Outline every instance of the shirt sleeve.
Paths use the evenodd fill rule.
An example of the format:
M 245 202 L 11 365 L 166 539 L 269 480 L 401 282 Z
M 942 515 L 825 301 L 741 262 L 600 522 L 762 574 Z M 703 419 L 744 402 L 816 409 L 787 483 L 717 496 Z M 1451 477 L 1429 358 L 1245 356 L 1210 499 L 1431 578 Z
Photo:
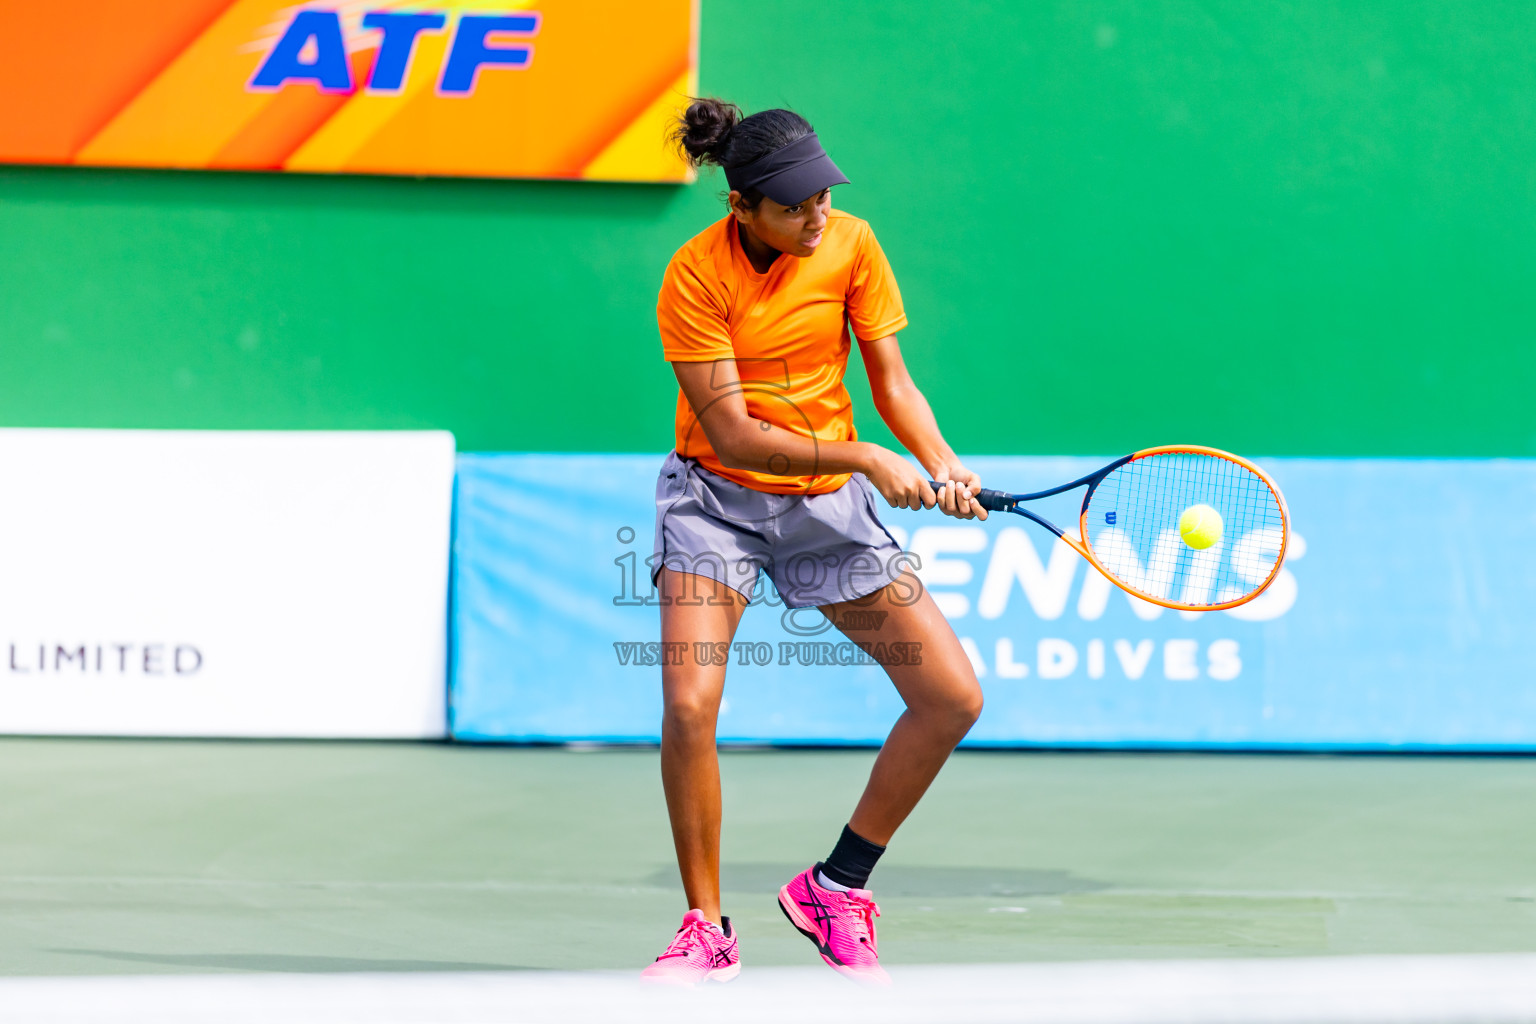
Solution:
M 718 297 L 704 283 L 696 267 L 690 262 L 675 259 L 668 265 L 659 296 L 657 313 L 665 360 L 672 362 L 702 362 L 734 357 L 725 311 Z
M 891 267 L 872 230 L 865 224 L 862 228 L 860 243 L 855 259 L 846 302 L 849 321 L 856 338 L 861 341 L 871 341 L 891 335 L 906 327 L 908 323 L 900 293 Z

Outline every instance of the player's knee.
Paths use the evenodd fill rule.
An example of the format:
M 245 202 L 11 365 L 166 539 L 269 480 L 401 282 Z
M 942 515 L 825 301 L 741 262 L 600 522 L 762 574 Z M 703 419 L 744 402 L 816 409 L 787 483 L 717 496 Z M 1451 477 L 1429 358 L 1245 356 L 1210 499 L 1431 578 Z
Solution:
M 949 737 L 955 742 L 959 742 L 975 723 L 982 711 L 982 696 L 979 686 L 974 686 L 948 694 L 942 699 L 934 702 L 924 709 L 923 716 L 932 728 Z
M 982 712 L 984 704 L 983 695 L 979 685 L 975 685 L 960 699 L 958 710 L 965 723 L 967 731 L 978 720 Z
M 983 708 L 983 698 L 979 685 L 973 687 L 955 696 L 950 703 L 948 710 L 951 724 L 958 737 L 963 737 L 977 721 Z
M 687 736 L 703 733 L 714 734 L 718 710 L 718 700 L 694 697 L 674 697 L 666 702 L 664 713 L 665 724 L 674 735 Z

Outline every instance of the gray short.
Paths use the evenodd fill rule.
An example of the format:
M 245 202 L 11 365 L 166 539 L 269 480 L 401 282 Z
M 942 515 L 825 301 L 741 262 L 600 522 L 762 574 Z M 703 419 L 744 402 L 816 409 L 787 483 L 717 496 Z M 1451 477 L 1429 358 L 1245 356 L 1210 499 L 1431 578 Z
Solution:
M 872 485 L 859 473 L 838 490 L 818 495 L 786 495 L 760 492 L 716 475 L 673 451 L 663 463 L 656 488 L 657 517 L 652 572 L 653 583 L 663 567 L 704 576 L 730 586 L 751 600 L 761 571 L 766 571 L 786 605 L 792 608 L 819 606 L 863 597 L 885 587 L 909 567 L 909 559 L 878 519 Z

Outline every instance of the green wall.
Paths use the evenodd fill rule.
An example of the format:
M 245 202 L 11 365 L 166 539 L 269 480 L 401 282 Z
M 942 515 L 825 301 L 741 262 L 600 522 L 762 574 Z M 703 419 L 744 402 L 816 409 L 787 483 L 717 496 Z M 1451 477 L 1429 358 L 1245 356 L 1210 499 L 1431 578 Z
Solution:
M 1230 0 L 1137 2 L 869 3 L 703 1 L 702 87 L 750 108 L 787 104 L 809 116 L 853 182 L 833 202 L 872 221 L 896 268 L 912 317 L 902 348 L 955 447 L 975 453 L 1108 452 L 1186 438 L 1260 454 L 1536 455 L 1536 131 L 1536 25 L 1529 2 L 1264 3 Z M 452 428 L 463 450 L 665 450 L 675 386 L 660 356 L 653 313 L 657 283 L 670 252 L 722 212 L 714 173 L 689 187 L 0 168 L 0 422 L 7 425 L 211 428 Z M 882 438 L 864 386 L 855 389 L 864 436 Z

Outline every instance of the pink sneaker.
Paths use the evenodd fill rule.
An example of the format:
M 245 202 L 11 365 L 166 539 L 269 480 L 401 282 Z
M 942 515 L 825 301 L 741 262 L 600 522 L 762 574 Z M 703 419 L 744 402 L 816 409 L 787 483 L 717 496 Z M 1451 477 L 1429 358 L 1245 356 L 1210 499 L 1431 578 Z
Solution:
M 692 909 L 685 915 L 682 925 L 665 951 L 642 971 L 641 982 L 689 987 L 695 987 L 707 981 L 727 982 L 740 973 L 738 943 L 728 917 L 722 918 L 723 927 L 717 927 L 706 918 L 700 910 Z
M 879 964 L 874 919 L 880 912 L 869 890 L 853 889 L 846 892 L 826 889 L 816 882 L 818 863 L 797 876 L 780 889 L 779 904 L 784 914 L 797 929 L 814 943 L 826 963 L 845 976 L 861 981 L 885 985 L 891 983 L 888 974 Z

